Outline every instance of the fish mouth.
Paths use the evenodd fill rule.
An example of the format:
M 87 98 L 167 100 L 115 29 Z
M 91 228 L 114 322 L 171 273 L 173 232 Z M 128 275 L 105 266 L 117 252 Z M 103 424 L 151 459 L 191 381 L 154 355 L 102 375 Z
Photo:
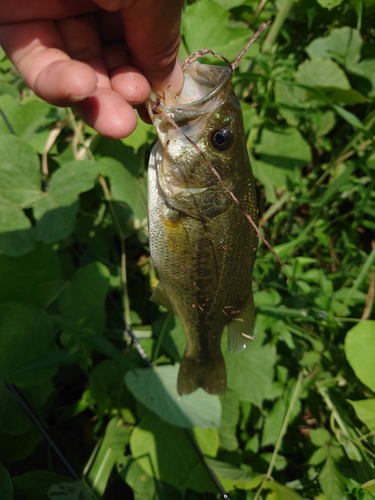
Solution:
M 217 101 L 222 93 L 225 98 L 225 88 L 229 88 L 233 71 L 231 67 L 227 66 L 203 65 L 198 62 L 194 62 L 185 69 L 185 83 L 181 93 L 177 96 L 172 93 L 167 89 L 163 98 L 152 92 L 147 104 L 151 118 L 157 114 L 159 109 L 163 113 L 168 115 L 178 124 L 193 120 L 211 111 L 213 107 L 217 107 Z

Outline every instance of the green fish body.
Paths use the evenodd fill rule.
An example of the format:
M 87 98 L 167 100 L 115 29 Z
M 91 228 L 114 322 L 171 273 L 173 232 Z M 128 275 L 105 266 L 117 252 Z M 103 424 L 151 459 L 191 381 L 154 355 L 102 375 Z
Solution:
M 246 213 L 256 224 L 257 218 L 256 197 L 253 176 L 246 148 L 241 108 L 231 85 L 232 68 L 227 67 L 204 65 L 194 62 L 185 71 L 185 86 L 180 96 L 167 95 L 162 100 L 155 95 L 151 97 L 148 108 L 159 139 L 151 154 L 148 175 L 149 221 L 150 252 L 160 281 L 151 299 L 171 310 L 181 319 L 187 338 L 187 344 L 180 368 L 177 387 L 180 394 L 188 394 L 200 387 L 212 394 L 220 394 L 226 391 L 226 373 L 220 343 L 224 326 L 228 327 L 229 350 L 242 350 L 252 336 L 254 327 L 254 308 L 252 292 L 252 275 L 258 241 L 256 231 L 247 218 Z M 231 192 L 239 203 L 235 201 L 227 189 Z M 221 178 L 213 173 L 212 166 Z

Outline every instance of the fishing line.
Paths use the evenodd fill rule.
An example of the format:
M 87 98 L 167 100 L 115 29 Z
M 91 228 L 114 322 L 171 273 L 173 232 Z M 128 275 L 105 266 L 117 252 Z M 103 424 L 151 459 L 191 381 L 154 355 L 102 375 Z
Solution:
M 40 431 L 45 439 L 54 450 L 62 462 L 75 480 L 81 479 L 65 457 L 27 401 L 13 384 L 6 382 L 5 385 L 10 392 L 16 397 L 30 418 Z M 152 364 L 143 349 L 137 337 L 130 326 L 125 320 L 121 311 L 113 297 L 110 295 L 107 297 L 110 302 L 124 329 L 128 334 L 143 362 L 147 368 L 152 368 Z M 184 428 L 184 431 L 198 456 L 217 488 L 223 500 L 230 500 L 230 498 L 221 484 L 215 473 L 208 465 L 201 450 L 190 429 Z M 76 236 L 77 235 L 73 235 L 76 244 L 82 256 L 88 264 L 92 261 Z M 1 107 L 0 108 L 0 114 L 12 134 L 16 135 L 15 131 Z M 171 410 L 172 406 L 167 410 L 167 414 Z

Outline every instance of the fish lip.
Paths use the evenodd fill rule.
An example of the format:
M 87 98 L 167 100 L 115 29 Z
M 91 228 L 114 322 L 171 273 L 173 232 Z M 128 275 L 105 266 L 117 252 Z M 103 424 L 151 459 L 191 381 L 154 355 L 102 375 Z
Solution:
M 188 103 L 170 106 L 166 106 L 161 103 L 158 95 L 152 91 L 147 103 L 147 107 L 151 116 L 157 114 L 157 109 L 159 109 L 173 118 L 176 123 L 189 121 L 203 115 L 207 112 L 201 107 L 216 97 L 231 81 L 233 69 L 229 66 L 203 65 L 200 69 L 201 72 L 208 72 L 213 69 L 217 70 L 221 68 L 221 72 L 219 75 L 217 85 L 203 98 Z M 196 109 L 200 107 L 200 111 Z

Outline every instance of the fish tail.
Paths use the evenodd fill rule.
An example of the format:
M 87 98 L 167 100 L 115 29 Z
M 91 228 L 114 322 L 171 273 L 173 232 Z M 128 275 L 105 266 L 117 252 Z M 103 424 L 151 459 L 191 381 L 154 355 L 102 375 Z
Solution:
M 178 378 L 177 388 L 180 395 L 189 394 L 193 392 L 200 387 L 210 394 L 223 394 L 226 390 L 226 373 L 224 361 L 222 354 L 219 351 L 214 358 L 203 360 L 199 358 L 194 358 L 184 355 L 181 362 Z

